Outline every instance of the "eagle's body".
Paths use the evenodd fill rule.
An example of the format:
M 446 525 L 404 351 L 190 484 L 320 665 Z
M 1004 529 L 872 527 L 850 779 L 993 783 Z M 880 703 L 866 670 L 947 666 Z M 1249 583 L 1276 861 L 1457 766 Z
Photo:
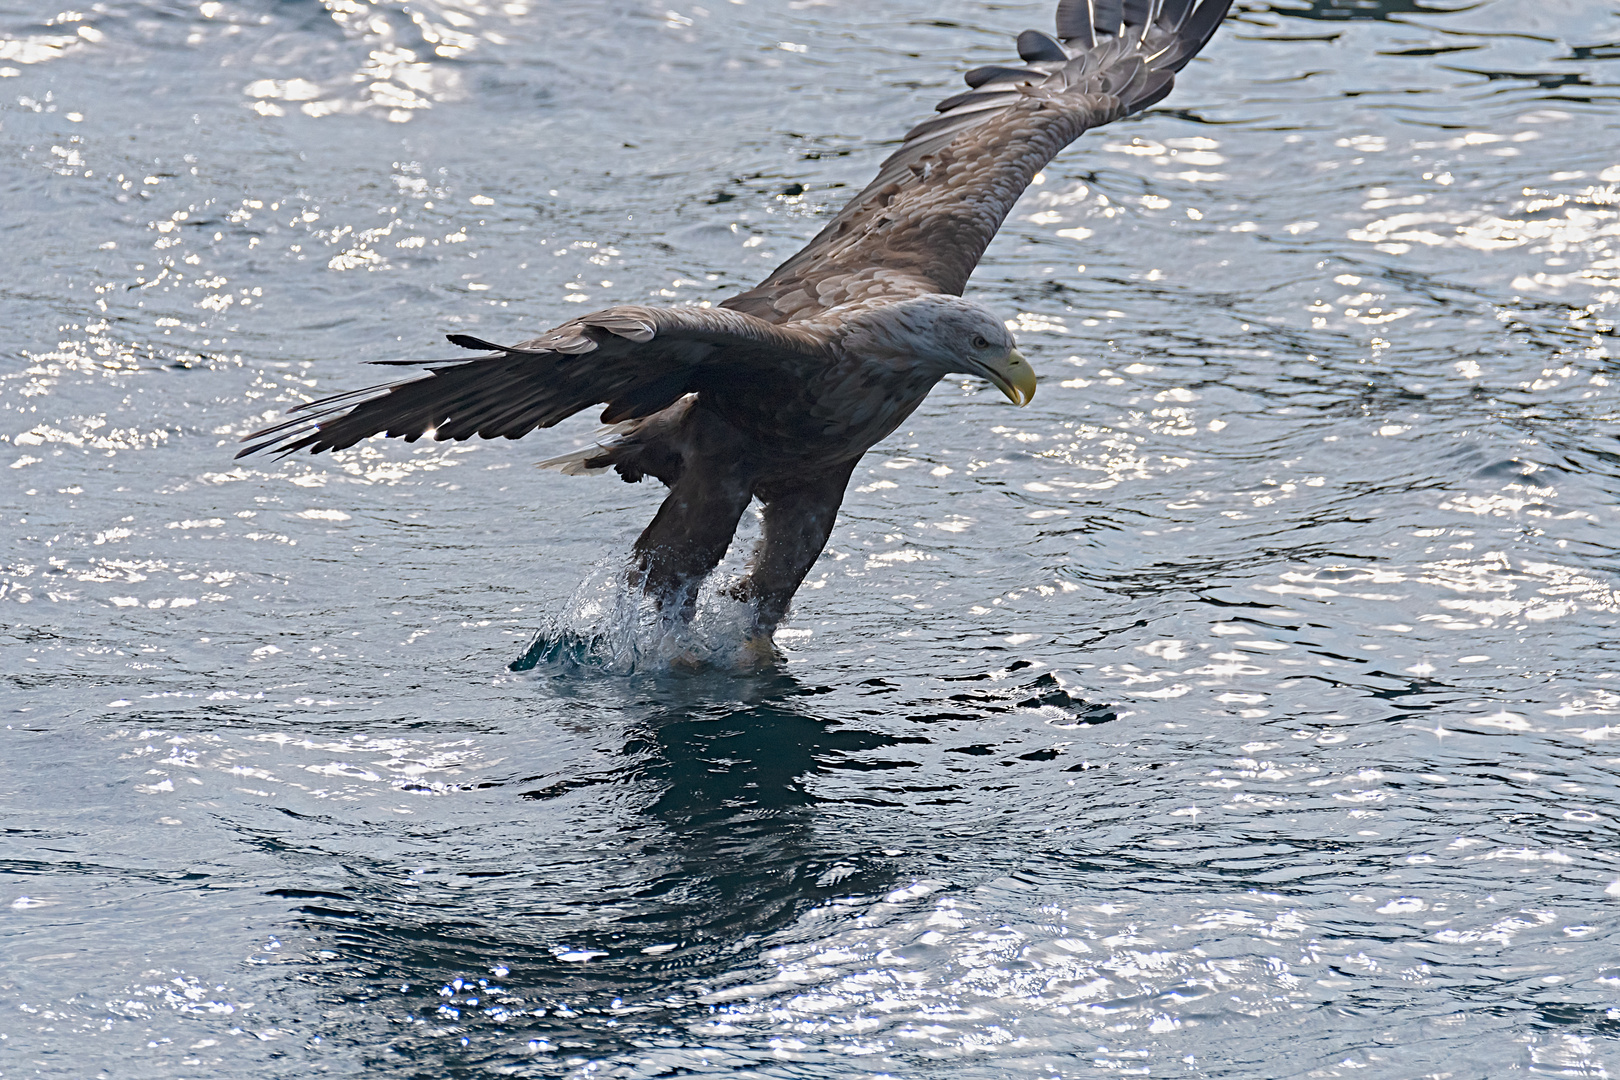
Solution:
M 618 306 L 575 319 L 533 340 L 509 348 L 454 334 L 451 341 L 488 354 L 466 362 L 437 364 L 412 379 L 307 403 L 292 420 L 257 433 L 242 455 L 271 446 L 283 452 L 342 449 L 372 435 L 517 438 L 601 402 L 613 433 L 599 445 L 544 463 L 570 473 L 615 469 L 627 482 L 653 475 L 671 491 L 635 546 L 635 583 L 667 610 L 689 615 L 698 583 L 721 561 L 743 511 L 756 497 L 763 505 L 763 532 L 747 574 L 731 591 L 754 604 L 754 641 L 766 643 L 829 535 L 855 462 L 910 415 L 944 374 L 956 372 L 987 377 L 1020 406 L 1034 396 L 1035 377 L 1000 320 L 960 294 L 989 241 L 1036 172 L 1080 133 L 1156 103 L 1222 20 L 1231 0 L 1058 0 L 1058 38 L 1027 30 L 1017 40 L 1023 67 L 987 67 L 968 72 L 969 91 L 941 103 L 938 116 L 914 128 L 869 184 L 803 248 L 758 285 L 713 308 Z

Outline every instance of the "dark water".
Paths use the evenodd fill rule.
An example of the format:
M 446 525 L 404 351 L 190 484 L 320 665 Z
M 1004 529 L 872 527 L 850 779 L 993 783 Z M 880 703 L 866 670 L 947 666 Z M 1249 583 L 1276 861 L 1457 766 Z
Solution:
M 446 330 L 515 340 L 608 301 L 719 299 L 780 261 L 970 65 L 1005 58 L 1010 33 L 1049 25 L 1051 2 L 660 3 L 631 0 L 106 0 L 69 11 L 0 1 L 0 294 L 8 338 L 0 379 L 3 450 L 0 1075 L 86 1077 L 496 1076 L 1041 1077 L 1602 1077 L 1620 1071 L 1620 642 L 1620 109 L 1620 12 L 1599 0 L 1245 2 L 1161 109 L 1087 137 L 1044 173 L 990 251 L 969 292 L 1007 313 L 1045 380 L 1034 406 L 1018 412 L 981 384 L 950 382 L 866 461 L 783 640 L 792 661 L 769 677 L 504 670 L 648 519 L 659 491 L 530 470 L 588 435 L 588 419 L 515 445 L 365 445 L 334 457 L 233 463 L 234 438 L 301 399 L 365 382 L 359 361 L 438 354 Z

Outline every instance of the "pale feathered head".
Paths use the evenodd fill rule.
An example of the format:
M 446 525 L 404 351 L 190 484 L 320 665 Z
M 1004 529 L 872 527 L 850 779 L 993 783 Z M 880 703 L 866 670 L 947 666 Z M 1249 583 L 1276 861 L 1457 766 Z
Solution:
M 1015 340 L 1002 321 L 982 305 L 958 297 L 934 294 L 868 308 L 848 320 L 846 346 L 861 354 L 912 358 L 937 368 L 939 374 L 960 373 L 986 377 L 1017 405 L 1027 404 L 1034 396 L 1037 382 L 1032 367 L 1017 349 Z

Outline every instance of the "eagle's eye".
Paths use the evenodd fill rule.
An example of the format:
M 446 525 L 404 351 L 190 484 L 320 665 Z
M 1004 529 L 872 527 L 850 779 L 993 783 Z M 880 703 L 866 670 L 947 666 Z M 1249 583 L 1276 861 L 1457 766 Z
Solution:
M 972 340 L 971 344 L 977 350 L 983 350 L 989 348 L 989 342 L 983 335 L 975 335 Z

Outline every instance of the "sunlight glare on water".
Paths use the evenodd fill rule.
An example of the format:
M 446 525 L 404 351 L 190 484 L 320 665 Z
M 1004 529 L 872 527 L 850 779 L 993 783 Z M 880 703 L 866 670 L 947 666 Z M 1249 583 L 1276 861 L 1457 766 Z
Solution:
M 834 536 L 800 592 L 775 671 L 740 675 L 722 660 L 738 616 L 711 587 L 693 637 L 673 638 L 623 596 L 625 557 L 661 490 L 532 469 L 594 438 L 590 415 L 515 443 L 370 442 L 327 456 L 233 461 L 237 439 L 299 402 L 380 379 L 363 361 L 454 356 L 446 331 L 514 342 L 610 302 L 712 303 L 757 280 L 800 245 L 970 66 L 1007 60 L 1018 30 L 1051 27 L 1051 1 L 799 5 L 445 1 L 117 0 L 57 11 L 0 0 L 0 215 L 13 256 L 0 267 L 12 345 L 0 374 L 4 754 L 0 1072 L 12 1076 L 862 1076 L 1601 1077 L 1620 1069 L 1616 775 L 1620 775 L 1620 398 L 1615 321 L 1620 298 L 1620 19 L 1606 4 L 1405 0 L 1245 0 L 1161 106 L 1082 138 L 1029 188 L 968 287 L 1006 318 L 1043 380 L 1033 405 L 1016 411 L 983 383 L 953 377 L 858 466 Z M 756 529 L 749 520 L 714 586 L 740 572 Z M 537 632 L 556 654 L 508 672 Z

